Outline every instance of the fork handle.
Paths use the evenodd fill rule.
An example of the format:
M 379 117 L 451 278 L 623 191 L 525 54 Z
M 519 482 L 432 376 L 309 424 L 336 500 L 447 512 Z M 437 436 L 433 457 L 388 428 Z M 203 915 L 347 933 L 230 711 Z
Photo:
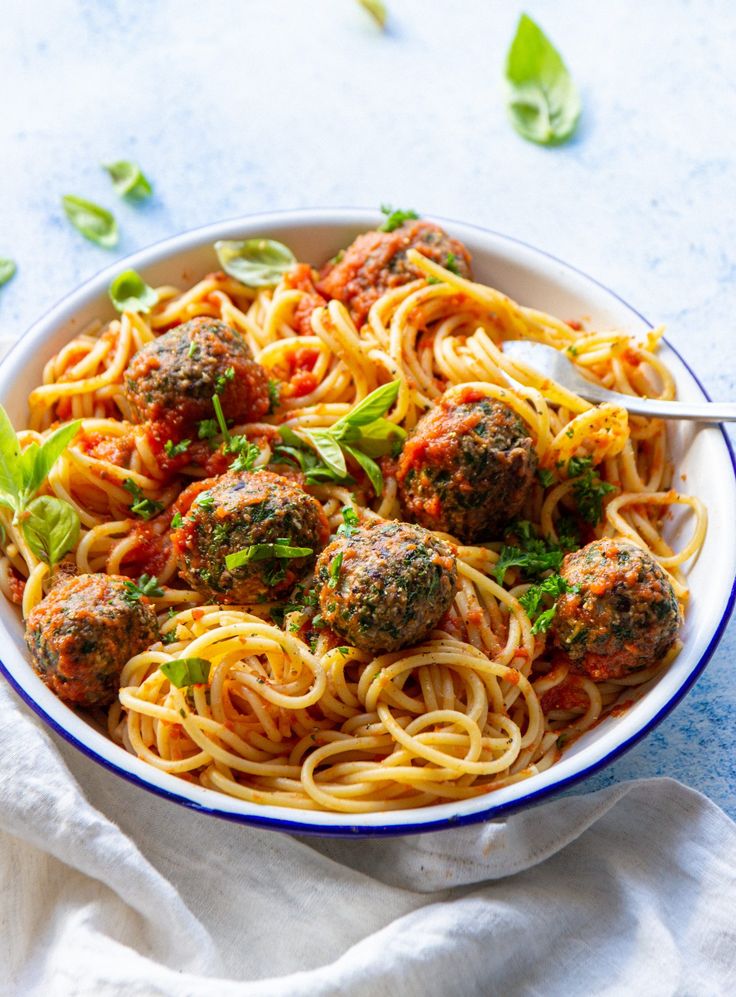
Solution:
M 641 398 L 596 388 L 593 386 L 582 395 L 591 401 L 602 402 L 612 402 L 624 407 L 632 414 L 669 419 L 684 419 L 711 423 L 726 422 L 736 422 L 736 403 L 720 402 L 707 402 L 669 401 Z

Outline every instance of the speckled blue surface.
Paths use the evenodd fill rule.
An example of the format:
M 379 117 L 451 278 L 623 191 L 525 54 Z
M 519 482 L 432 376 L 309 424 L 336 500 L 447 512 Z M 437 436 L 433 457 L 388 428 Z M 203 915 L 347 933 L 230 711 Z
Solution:
M 732 3 L 678 0 L 530 3 L 466 0 L 461 4 L 390 0 L 390 27 L 383 36 L 353 0 L 267 2 L 164 0 L 145 5 L 131 0 L 5 0 L 0 43 L 3 100 L 0 121 L 0 255 L 17 259 L 19 275 L 0 291 L 0 338 L 12 341 L 62 295 L 115 258 L 187 228 L 245 212 L 317 205 L 378 205 L 382 200 L 491 227 L 542 247 L 602 280 L 651 318 L 667 323 L 668 333 L 714 397 L 733 399 L 736 376 L 736 151 L 733 143 L 736 91 L 731 84 L 736 37 L 736 8 Z M 734 675 L 736 626 L 732 623 L 705 674 L 671 717 L 625 757 L 575 790 L 579 793 L 627 778 L 667 774 L 696 787 L 736 817 L 736 697 Z M 545 149 L 524 143 L 506 122 L 500 77 L 504 54 L 522 8 L 538 20 L 561 49 L 581 88 L 585 112 L 576 139 L 564 148 Z M 84 241 L 64 220 L 58 201 L 63 193 L 76 193 L 114 209 L 121 227 L 121 242 L 112 254 Z M 99 163 L 117 158 L 138 159 L 157 189 L 151 202 L 134 208 L 117 200 Z

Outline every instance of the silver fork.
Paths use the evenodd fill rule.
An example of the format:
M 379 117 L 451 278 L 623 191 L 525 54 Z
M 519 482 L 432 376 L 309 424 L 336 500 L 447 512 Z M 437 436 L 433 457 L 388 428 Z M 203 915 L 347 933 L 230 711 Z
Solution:
M 619 405 L 634 414 L 667 419 L 682 419 L 709 422 L 736 421 L 736 403 L 716 402 L 667 401 L 642 398 L 607 389 L 588 381 L 564 353 L 544 344 L 526 340 L 511 340 L 503 342 L 503 352 L 513 360 L 525 363 L 539 373 L 555 381 L 586 400 L 597 403 L 608 402 Z

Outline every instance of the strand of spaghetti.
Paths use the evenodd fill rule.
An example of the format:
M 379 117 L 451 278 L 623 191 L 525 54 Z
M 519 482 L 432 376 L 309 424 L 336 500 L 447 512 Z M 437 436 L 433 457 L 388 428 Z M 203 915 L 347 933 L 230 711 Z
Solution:
M 611 500 L 606 508 L 606 517 L 616 531 L 631 540 L 639 546 L 646 546 L 639 535 L 627 522 L 621 514 L 621 510 L 629 506 L 668 506 L 678 504 L 690 507 L 695 515 L 695 525 L 691 538 L 678 553 L 663 557 L 656 555 L 661 565 L 666 568 L 676 567 L 686 562 L 698 552 L 702 546 L 707 528 L 707 510 L 701 501 L 694 496 L 686 495 L 671 491 L 654 493 L 625 493 Z
M 42 405 L 47 407 L 52 405 L 61 398 L 69 398 L 75 395 L 90 394 L 105 385 L 120 381 L 130 353 L 131 337 L 130 325 L 124 321 L 121 325 L 113 360 L 105 372 L 80 381 L 51 383 L 37 387 L 31 393 L 29 397 L 29 405 L 31 409 Z

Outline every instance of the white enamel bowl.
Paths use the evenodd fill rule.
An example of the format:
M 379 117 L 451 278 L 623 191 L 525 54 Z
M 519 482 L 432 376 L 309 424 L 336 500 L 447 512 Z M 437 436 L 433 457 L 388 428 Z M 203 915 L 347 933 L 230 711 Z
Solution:
M 679 489 L 696 493 L 708 504 L 709 528 L 704 549 L 690 572 L 692 598 L 683 634 L 684 649 L 670 669 L 645 696 L 622 716 L 608 718 L 575 743 L 552 768 L 530 779 L 478 798 L 419 809 L 357 816 L 257 806 L 207 790 L 154 769 L 118 747 L 61 702 L 44 686 L 29 664 L 17 610 L 0 598 L 1 669 L 17 692 L 47 724 L 91 758 L 118 775 L 171 800 L 223 818 L 283 831 L 354 835 L 413 833 L 490 819 L 539 802 L 606 765 L 650 731 L 675 706 L 707 664 L 724 629 L 733 604 L 736 567 L 736 468 L 726 438 L 719 428 L 672 423 L 671 438 Z M 112 316 L 106 290 L 112 278 L 125 268 L 135 268 L 149 284 L 189 285 L 217 266 L 212 246 L 215 240 L 269 235 L 289 245 L 298 258 L 318 265 L 378 221 L 375 212 L 347 209 L 322 209 L 252 216 L 209 226 L 159 243 L 107 268 L 58 304 L 29 330 L 0 366 L 0 398 L 16 425 L 24 425 L 28 391 L 40 381 L 43 363 L 91 319 Z M 475 275 L 525 304 L 545 310 L 564 319 L 585 318 L 597 329 L 617 328 L 637 333 L 650 327 L 644 317 L 602 285 L 551 256 L 512 239 L 471 226 L 440 220 L 450 233 L 463 241 L 472 252 Z M 680 399 L 702 400 L 705 392 L 683 360 L 668 346 L 662 353 L 676 379 Z

